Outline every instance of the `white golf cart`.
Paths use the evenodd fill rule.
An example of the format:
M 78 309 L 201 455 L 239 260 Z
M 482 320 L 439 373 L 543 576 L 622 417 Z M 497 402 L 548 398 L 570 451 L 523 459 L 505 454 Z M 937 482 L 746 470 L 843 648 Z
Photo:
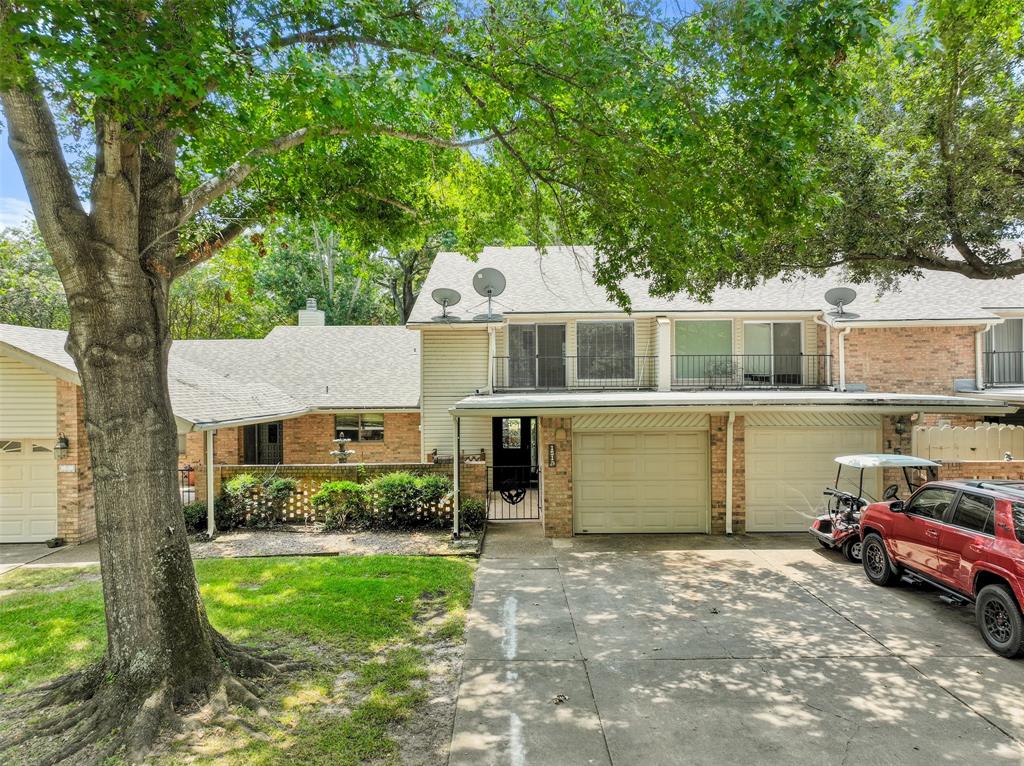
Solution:
M 861 454 L 835 457 L 838 467 L 834 486 L 823 490 L 827 500 L 827 512 L 817 517 L 808 531 L 824 548 L 839 550 L 852 562 L 861 562 L 861 544 L 859 528 L 861 513 L 868 504 L 875 501 L 864 491 L 864 473 L 866 469 L 900 468 L 909 494 L 928 481 L 934 480 L 939 464 L 929 460 L 908 455 L 888 454 Z M 881 500 L 896 498 L 900 492 L 900 484 L 891 484 L 885 488 Z M 858 471 L 855 483 L 852 477 L 843 475 L 843 466 Z M 926 469 L 926 478 L 920 479 L 919 469 Z

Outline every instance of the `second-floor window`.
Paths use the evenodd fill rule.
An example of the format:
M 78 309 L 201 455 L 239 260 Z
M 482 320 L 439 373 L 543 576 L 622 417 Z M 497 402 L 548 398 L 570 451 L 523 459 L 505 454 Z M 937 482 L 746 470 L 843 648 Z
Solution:
M 634 378 L 635 372 L 634 322 L 630 321 L 586 321 L 577 323 L 577 374 L 580 380 L 617 380 Z
M 1011 318 L 991 328 L 985 335 L 985 380 L 990 383 L 1024 383 L 1024 318 Z
M 335 438 L 347 438 L 354 442 L 380 441 L 384 439 L 384 416 L 380 414 L 354 414 L 350 415 L 335 415 Z
M 793 385 L 802 383 L 802 323 L 798 321 L 760 322 L 744 322 L 743 374 L 746 381 L 776 385 Z
M 674 378 L 678 380 L 688 380 L 731 379 L 733 375 L 732 343 L 733 325 L 731 320 L 680 320 L 675 322 L 675 338 L 674 343 L 675 353 Z

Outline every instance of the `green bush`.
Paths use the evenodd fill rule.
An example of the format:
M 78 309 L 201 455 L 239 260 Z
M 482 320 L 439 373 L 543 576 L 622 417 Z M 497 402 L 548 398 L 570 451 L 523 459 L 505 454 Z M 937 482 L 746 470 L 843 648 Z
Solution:
M 462 501 L 460 505 L 460 529 L 469 529 L 473 531 L 477 531 L 481 530 L 486 519 L 486 507 L 484 503 L 478 499 L 471 498 Z
M 453 484 L 451 478 L 443 474 L 428 474 L 418 478 L 417 482 L 420 494 L 420 502 L 425 505 L 437 504 L 443 501 L 446 496 L 452 493 L 453 489 Z
M 368 488 L 371 495 L 374 508 L 374 521 L 378 524 L 392 529 L 404 528 L 415 523 L 420 503 L 420 491 L 417 478 L 409 473 L 400 471 L 381 476 L 372 481 Z
M 249 473 L 235 475 L 224 484 L 222 490 L 225 507 L 217 523 L 219 529 L 225 531 L 241 525 L 254 526 L 269 526 L 282 517 L 286 502 L 298 486 L 294 479 L 268 477 L 261 479 Z
M 197 501 L 183 505 L 183 511 L 185 523 L 185 528 L 187 532 L 194 532 L 204 528 L 207 512 L 206 502 Z
M 319 490 L 309 499 L 315 510 L 323 517 L 325 530 L 330 531 L 346 528 L 354 524 L 365 523 L 368 519 L 368 494 L 366 486 L 350 481 L 333 481 L 322 484 Z

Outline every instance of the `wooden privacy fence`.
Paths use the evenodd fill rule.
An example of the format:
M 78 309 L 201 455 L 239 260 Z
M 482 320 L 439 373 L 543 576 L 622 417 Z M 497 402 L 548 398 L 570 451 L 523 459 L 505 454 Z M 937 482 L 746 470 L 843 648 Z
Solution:
M 973 427 L 919 426 L 913 429 L 914 442 L 913 451 L 916 456 L 945 462 L 960 461 L 1005 461 L 1007 453 L 1015 460 L 1024 460 L 1024 427 L 992 423 L 988 424 L 982 423 Z
M 214 465 L 215 495 L 219 495 L 223 483 L 240 474 L 250 474 L 259 480 L 292 479 L 296 481 L 296 489 L 282 504 L 279 512 L 275 514 L 280 521 L 302 523 L 313 520 L 316 516 L 310 498 L 317 493 L 324 482 L 345 480 L 361 483 L 367 483 L 380 476 L 400 471 L 419 476 L 434 474 L 452 476 L 452 464 L 414 463 L 390 464 L 299 464 L 272 466 L 260 465 Z M 486 467 L 484 463 L 470 461 L 462 464 L 460 472 L 462 495 L 463 499 L 475 498 L 483 502 L 486 495 Z

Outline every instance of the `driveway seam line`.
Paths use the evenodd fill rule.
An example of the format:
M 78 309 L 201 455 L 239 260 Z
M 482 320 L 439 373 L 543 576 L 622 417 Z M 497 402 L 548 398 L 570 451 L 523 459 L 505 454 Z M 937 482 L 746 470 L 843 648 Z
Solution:
M 611 753 L 603 720 L 590 675 L 588 660 L 583 651 L 571 606 L 568 601 L 560 562 L 556 556 L 555 562 L 563 597 L 576 642 L 576 648 L 580 655 L 585 676 L 594 706 L 595 711 L 602 735 L 602 739 L 610 766 L 615 766 Z

